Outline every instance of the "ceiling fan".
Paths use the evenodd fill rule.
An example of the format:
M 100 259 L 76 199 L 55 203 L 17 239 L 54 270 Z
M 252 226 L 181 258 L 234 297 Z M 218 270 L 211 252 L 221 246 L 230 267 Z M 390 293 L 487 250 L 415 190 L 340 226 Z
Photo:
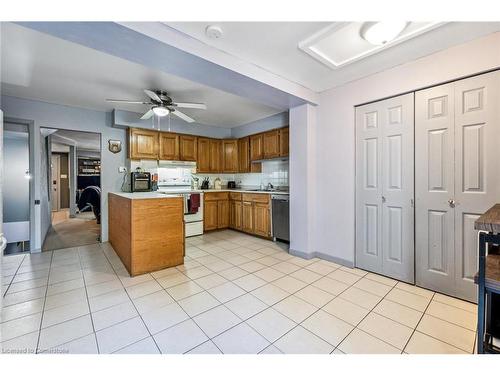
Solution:
M 187 122 L 194 122 L 195 120 L 177 109 L 178 108 L 207 109 L 206 105 L 201 103 L 173 102 L 172 98 L 168 96 L 166 91 L 156 90 L 155 91 L 144 89 L 145 94 L 150 98 L 150 102 L 140 101 L 135 101 L 112 99 L 105 99 L 109 102 L 135 104 L 144 104 L 152 107 L 142 115 L 141 119 L 148 119 L 155 115 L 162 117 L 166 116 L 170 113 Z

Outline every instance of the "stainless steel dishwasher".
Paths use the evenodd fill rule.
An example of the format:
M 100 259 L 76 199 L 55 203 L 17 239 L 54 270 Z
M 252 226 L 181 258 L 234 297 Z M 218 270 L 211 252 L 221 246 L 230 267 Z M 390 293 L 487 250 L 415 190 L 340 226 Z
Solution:
M 274 240 L 283 240 L 289 242 L 290 238 L 289 231 L 290 233 L 289 224 L 289 195 L 283 194 L 271 194 L 272 208 L 272 231 Z

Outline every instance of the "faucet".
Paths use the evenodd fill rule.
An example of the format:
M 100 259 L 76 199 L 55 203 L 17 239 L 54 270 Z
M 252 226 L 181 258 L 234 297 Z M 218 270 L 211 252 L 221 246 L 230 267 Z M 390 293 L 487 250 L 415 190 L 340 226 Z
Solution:
M 270 190 L 274 188 L 273 184 L 269 182 L 267 185 L 266 189 L 269 190 Z

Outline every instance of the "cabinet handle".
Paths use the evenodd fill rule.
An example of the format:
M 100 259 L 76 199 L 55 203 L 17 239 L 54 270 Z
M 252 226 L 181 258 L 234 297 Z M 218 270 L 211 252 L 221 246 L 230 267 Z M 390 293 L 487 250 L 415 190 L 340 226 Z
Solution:
M 382 196 L 381 198 L 383 204 L 384 202 L 385 204 L 386 200 L 385 196 Z

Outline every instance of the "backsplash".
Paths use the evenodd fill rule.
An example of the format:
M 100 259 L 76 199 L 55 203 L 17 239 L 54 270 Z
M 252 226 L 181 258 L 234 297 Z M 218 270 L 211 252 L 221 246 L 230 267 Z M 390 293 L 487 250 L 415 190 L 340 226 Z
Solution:
M 262 173 L 238 173 L 234 174 L 222 173 L 213 174 L 199 173 L 201 174 L 193 173 L 192 165 L 171 165 L 167 164 L 163 165 L 159 165 L 157 161 L 149 160 L 143 160 L 139 161 L 131 161 L 130 170 L 133 171 L 138 167 L 142 168 L 146 171 L 159 174 L 160 183 L 164 180 L 169 183 L 181 182 L 182 180 L 186 181 L 190 179 L 190 173 L 200 179 L 200 183 L 206 177 L 210 177 L 210 186 L 212 186 L 215 178 L 220 177 L 223 186 L 227 185 L 227 181 L 236 181 L 238 186 L 247 187 L 258 187 L 262 184 L 266 186 L 269 183 L 276 187 L 288 187 L 289 183 L 289 164 L 288 160 L 270 160 L 262 162 Z

